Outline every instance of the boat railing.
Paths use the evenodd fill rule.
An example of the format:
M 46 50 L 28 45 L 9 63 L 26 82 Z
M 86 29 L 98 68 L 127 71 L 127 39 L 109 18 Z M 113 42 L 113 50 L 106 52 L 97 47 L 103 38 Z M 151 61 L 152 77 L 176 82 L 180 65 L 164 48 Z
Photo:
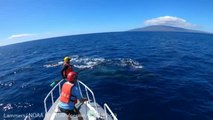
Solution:
M 107 112 L 108 110 L 111 116 L 112 116 L 113 120 L 118 120 L 116 116 L 111 110 L 109 106 L 105 103 L 104 106 L 105 116 L 105 120 L 108 120 L 108 112 Z
M 50 91 L 45 98 L 43 102 L 44 102 L 45 114 L 47 113 L 49 109 L 47 109 L 47 100 L 50 96 L 51 98 L 52 103 L 51 106 L 53 105 L 55 101 L 54 100 L 54 95 L 53 93 L 57 87 L 58 89 L 59 94 L 60 96 L 61 89 L 61 85 L 64 79 L 63 79 L 57 83 Z M 57 96 L 57 98 L 58 98 L 58 97 Z
M 93 101 L 95 106 L 95 108 L 96 112 L 98 109 L 97 110 L 96 100 L 94 94 L 91 89 L 82 82 L 78 80 L 78 87 L 81 95 L 83 98 L 83 94 L 82 91 L 81 86 L 83 86 L 85 90 L 87 99 L 88 99 L 88 100 L 89 105 L 91 101 Z M 61 88 L 62 85 L 61 85 L 63 81 L 63 79 L 55 85 L 50 91 L 47 95 L 44 100 L 44 104 L 45 112 L 46 113 L 48 112 L 47 103 L 47 99 L 50 98 L 51 98 L 51 102 L 52 102 L 51 106 L 53 105 L 55 101 L 54 100 L 54 93 L 55 89 L 59 88 L 58 89 L 59 93 L 60 96 Z M 90 99 L 89 92 L 92 96 L 92 99 Z
M 92 101 L 94 104 L 95 109 L 98 114 L 98 110 L 96 101 L 95 96 L 92 90 L 86 85 L 82 82 L 78 80 L 77 82 L 78 88 L 80 92 L 80 94 L 83 98 L 83 92 L 82 90 L 84 89 L 81 89 L 81 86 L 83 86 L 85 91 L 84 91 L 86 94 L 86 98 L 87 96 L 88 102 L 86 103 L 90 104 L 91 102 Z M 51 104 L 52 102 L 51 106 L 55 103 L 54 98 L 54 92 L 58 87 L 59 96 L 61 92 L 61 90 L 62 84 L 64 80 L 63 78 L 62 80 L 57 83 L 50 91 L 45 98 L 43 102 L 44 102 L 45 114 L 50 110 L 47 107 L 47 99 L 50 98 L 51 98 Z M 108 110 L 110 114 L 113 118 L 113 120 L 118 120 L 115 115 L 111 110 L 107 104 L 104 104 L 104 106 L 105 116 L 106 120 L 108 120 L 107 112 Z M 23 120 L 30 120 L 30 118 L 26 118 Z M 90 100 L 90 93 L 92 96 L 92 97 Z M 57 98 L 59 97 L 58 95 Z
M 98 112 L 96 101 L 95 96 L 92 90 L 86 85 L 82 82 L 78 80 L 78 86 L 81 96 L 83 97 L 81 86 L 83 86 L 85 90 L 86 94 L 86 98 L 88 99 L 88 103 L 89 105 L 92 100 L 94 102 L 95 110 Z M 89 92 L 92 96 L 92 99 L 90 99 Z

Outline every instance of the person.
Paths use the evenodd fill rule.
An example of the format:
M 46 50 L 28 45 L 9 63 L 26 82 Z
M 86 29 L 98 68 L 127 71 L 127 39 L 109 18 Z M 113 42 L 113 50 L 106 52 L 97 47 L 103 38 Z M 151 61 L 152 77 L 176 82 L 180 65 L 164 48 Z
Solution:
M 83 98 L 80 94 L 80 92 L 77 86 L 76 87 L 77 78 L 76 80 L 77 76 L 77 73 L 73 72 L 69 72 L 71 73 L 68 73 L 67 78 L 67 82 L 64 83 L 62 87 L 62 89 L 59 100 L 60 100 L 59 107 L 60 111 L 66 113 L 68 116 L 68 120 L 71 120 L 71 115 L 76 115 L 78 116 L 78 120 L 83 120 L 83 118 L 80 114 L 79 110 L 75 107 L 75 103 L 77 102 L 77 99 L 82 103 L 88 100 L 86 99 L 88 98 Z
M 64 60 L 63 69 L 62 67 L 61 74 L 62 78 L 65 79 L 67 78 L 68 73 L 73 71 L 72 66 L 70 63 L 70 57 L 65 57 Z

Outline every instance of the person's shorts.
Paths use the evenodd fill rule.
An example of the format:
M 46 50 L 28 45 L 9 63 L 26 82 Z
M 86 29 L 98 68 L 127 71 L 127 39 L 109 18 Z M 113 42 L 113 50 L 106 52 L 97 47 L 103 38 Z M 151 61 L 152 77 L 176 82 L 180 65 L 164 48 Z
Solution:
M 80 115 L 80 114 L 79 110 L 74 107 L 74 109 L 72 110 L 67 110 L 59 107 L 60 111 L 67 114 L 68 115 Z

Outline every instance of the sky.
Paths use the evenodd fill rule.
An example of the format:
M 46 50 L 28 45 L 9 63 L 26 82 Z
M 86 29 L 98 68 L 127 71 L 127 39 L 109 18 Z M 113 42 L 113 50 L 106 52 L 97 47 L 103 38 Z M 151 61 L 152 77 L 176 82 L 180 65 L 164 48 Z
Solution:
M 38 39 L 59 36 L 79 34 L 92 33 L 107 32 L 122 31 L 152 25 L 169 25 L 179 27 L 201 30 L 211 32 L 213 32 L 213 0 L 0 0 L 0 46 L 21 42 Z

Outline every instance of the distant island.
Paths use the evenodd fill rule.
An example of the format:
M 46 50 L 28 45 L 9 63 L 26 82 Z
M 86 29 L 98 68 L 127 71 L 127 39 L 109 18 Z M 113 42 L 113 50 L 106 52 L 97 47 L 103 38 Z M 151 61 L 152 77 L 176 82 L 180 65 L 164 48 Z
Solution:
M 145 31 L 143 32 L 148 31 L 155 31 L 170 32 L 180 32 L 195 33 L 209 33 L 207 32 L 196 30 L 188 29 L 177 27 L 170 26 L 160 25 L 152 25 L 154 26 L 149 26 L 141 28 L 138 28 L 130 30 L 128 31 L 143 31 L 141 32 Z

